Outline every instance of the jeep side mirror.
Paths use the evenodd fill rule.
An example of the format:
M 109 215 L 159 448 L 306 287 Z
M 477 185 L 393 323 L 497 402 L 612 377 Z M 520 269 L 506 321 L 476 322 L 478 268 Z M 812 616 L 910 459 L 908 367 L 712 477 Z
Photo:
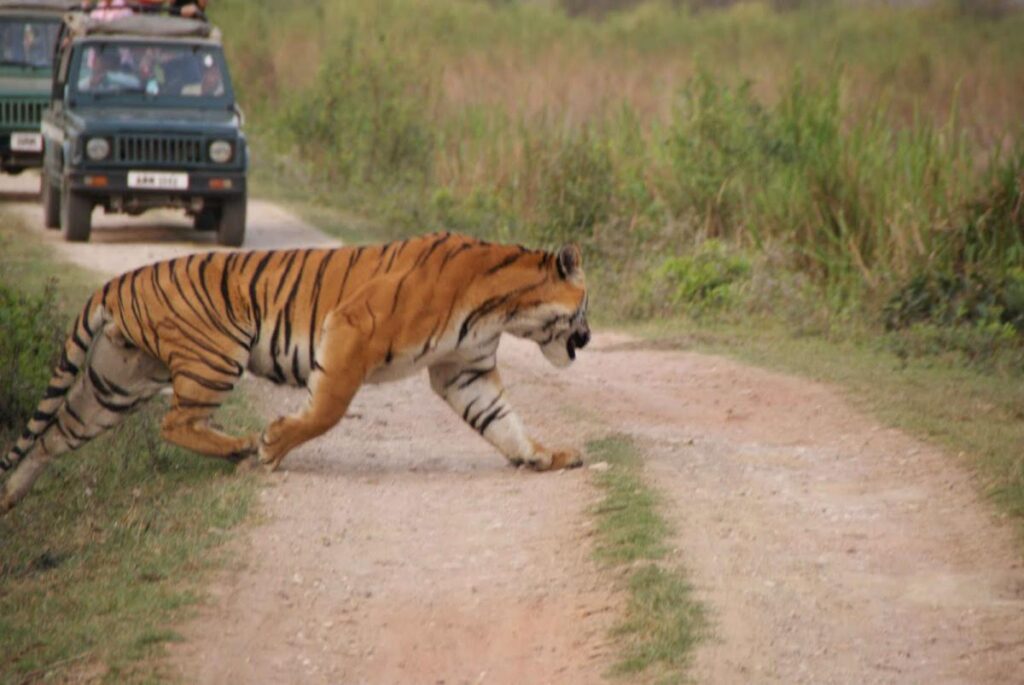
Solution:
M 232 111 L 239 117 L 239 123 L 240 127 L 244 127 L 245 123 L 245 118 L 244 113 L 240 106 L 236 103 L 233 103 L 231 107 Z

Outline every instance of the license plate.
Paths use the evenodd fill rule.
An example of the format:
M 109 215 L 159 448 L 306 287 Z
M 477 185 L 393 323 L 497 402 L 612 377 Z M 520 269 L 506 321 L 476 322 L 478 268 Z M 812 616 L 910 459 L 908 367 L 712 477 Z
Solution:
M 43 149 L 43 143 L 41 133 L 16 133 L 11 134 L 10 144 L 11 150 L 25 152 L 41 152 Z
M 179 190 L 187 190 L 189 186 L 189 178 L 187 173 L 158 172 L 144 171 L 129 171 L 127 181 L 128 187 L 142 189 Z

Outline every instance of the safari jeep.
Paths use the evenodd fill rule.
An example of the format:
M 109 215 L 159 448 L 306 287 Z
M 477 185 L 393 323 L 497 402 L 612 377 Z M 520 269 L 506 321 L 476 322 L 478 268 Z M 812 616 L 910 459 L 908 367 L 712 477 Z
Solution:
M 43 146 L 40 125 L 42 112 L 49 102 L 55 41 L 64 13 L 80 3 L 67 0 L 0 0 L 0 171 L 17 175 L 26 168 L 41 166 Z
M 88 241 L 93 208 L 101 205 L 107 213 L 139 214 L 149 209 L 164 207 L 184 209 L 199 230 L 216 230 L 219 244 L 234 246 L 242 244 L 245 234 L 247 149 L 217 29 L 203 21 L 163 15 L 137 14 L 105 21 L 71 13 L 62 27 L 50 102 L 42 124 L 45 150 L 42 191 L 45 225 L 50 228 L 61 228 L 67 241 Z

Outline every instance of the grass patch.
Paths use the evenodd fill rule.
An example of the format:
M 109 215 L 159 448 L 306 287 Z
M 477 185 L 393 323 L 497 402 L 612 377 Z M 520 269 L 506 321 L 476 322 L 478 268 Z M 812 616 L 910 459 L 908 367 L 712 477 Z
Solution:
M 628 595 L 625 617 L 612 629 L 620 646 L 620 658 L 610 672 L 616 676 L 643 674 L 658 683 L 673 683 L 682 681 L 694 647 L 706 632 L 707 623 L 702 606 L 692 597 L 692 588 L 680 570 L 663 562 L 667 550 L 665 541 L 671 530 L 658 511 L 659 497 L 643 481 L 641 456 L 633 440 L 629 436 L 615 435 L 587 443 L 587 450 L 594 460 L 607 462 L 611 468 L 598 474 L 596 480 L 606 495 L 595 509 L 598 525 L 596 555 L 605 565 L 625 570 Z
M 181 639 L 170 627 L 185 618 L 189 609 L 201 597 L 204 574 L 224 561 L 219 549 L 230 530 L 244 520 L 258 486 L 257 478 L 236 476 L 229 465 L 174 448 L 159 438 L 159 419 L 167 404 L 159 397 L 122 424 L 78 450 L 58 458 L 20 505 L 0 520 L 0 645 L 0 683 L 95 680 L 113 683 L 150 682 L 164 678 L 158 658 L 165 643 Z M 89 272 L 49 261 L 44 247 L 8 213 L 0 239 L 0 285 L 31 298 L 45 297 L 67 325 L 99 278 Z M 227 425 L 253 430 L 258 426 L 241 397 L 236 395 L 218 418 Z M 50 371 L 43 366 L 34 382 L 45 385 Z M 6 448 L 14 436 L 5 434 L 0 440 Z

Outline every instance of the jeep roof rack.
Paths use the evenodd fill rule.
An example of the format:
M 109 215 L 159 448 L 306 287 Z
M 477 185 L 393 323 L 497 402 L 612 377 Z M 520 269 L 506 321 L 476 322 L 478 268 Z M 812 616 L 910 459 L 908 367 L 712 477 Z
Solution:
M 81 0 L 0 0 L 0 10 L 19 10 L 63 12 L 72 11 L 81 7 Z
M 109 20 L 102 20 L 90 17 L 84 14 L 71 13 L 65 19 L 69 34 L 74 37 L 89 35 L 142 37 L 151 38 L 199 38 L 220 40 L 220 30 L 203 20 L 156 14 L 133 14 Z

